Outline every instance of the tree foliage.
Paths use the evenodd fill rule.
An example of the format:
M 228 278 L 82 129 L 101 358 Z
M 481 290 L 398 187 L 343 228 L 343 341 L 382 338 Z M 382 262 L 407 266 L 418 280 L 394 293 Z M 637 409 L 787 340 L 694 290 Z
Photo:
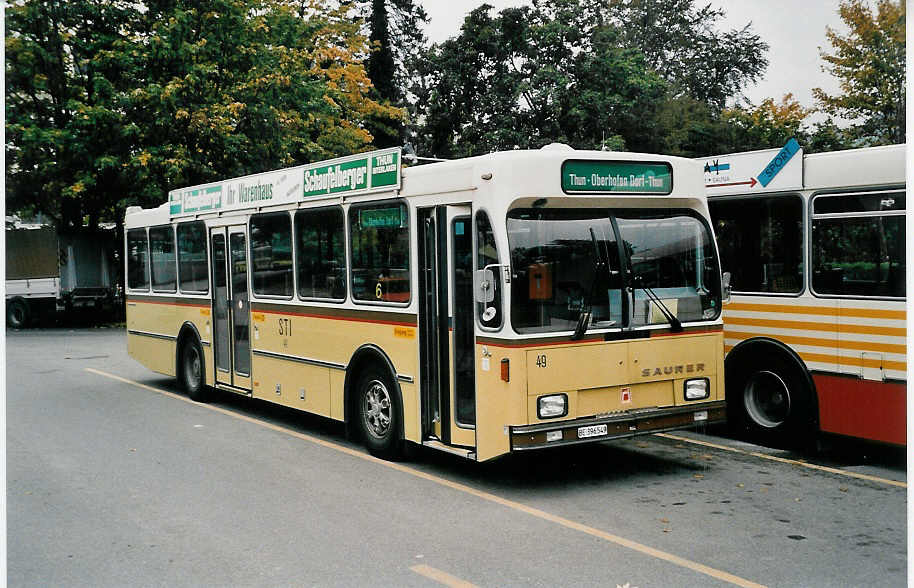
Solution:
M 739 97 L 743 88 L 759 79 L 769 64 L 765 55 L 769 47 L 752 29 L 751 22 L 740 29 L 719 30 L 717 25 L 725 14 L 725 10 L 711 8 L 710 4 L 696 7 L 695 0 L 608 0 L 607 20 L 618 29 L 621 41 L 625 46 L 638 49 L 643 54 L 648 65 L 673 85 L 674 97 L 686 96 L 708 104 L 718 111 L 726 107 L 728 100 Z
M 140 10 L 134 2 L 26 1 L 8 8 L 7 63 L 7 201 L 12 209 L 26 202 L 66 223 L 80 224 L 85 213 L 117 220 L 128 203 L 159 204 L 170 188 L 352 153 L 370 148 L 373 139 L 364 122 L 370 117 L 379 121 L 403 119 L 403 111 L 374 100 L 362 60 L 368 51 L 367 40 L 343 8 L 329 9 L 317 0 L 204 0 L 149 0 Z
M 418 0 L 361 0 L 361 6 L 357 6 L 354 14 L 364 19 L 363 33 L 368 35 L 371 47 L 366 62 L 366 69 L 375 91 L 374 97 L 383 103 L 409 109 L 412 101 L 408 91 L 417 56 L 421 54 L 426 44 L 426 38 L 423 32 L 423 25 L 428 22 L 428 17 Z M 369 118 L 368 126 L 373 135 L 376 147 L 401 146 L 407 138 L 407 121 Z
M 567 142 L 578 148 L 640 148 L 650 136 L 651 113 L 667 86 L 645 63 L 640 53 L 620 46 L 614 28 L 601 23 L 600 3 L 575 0 L 543 0 L 530 7 L 508 8 L 493 16 L 491 7 L 485 4 L 468 14 L 458 36 L 428 50 L 417 88 L 417 110 L 424 122 L 416 138 L 422 151 L 441 157 L 471 155 L 500 149 L 535 148 L 554 141 Z
M 171 188 L 308 162 L 412 140 L 420 154 L 449 158 L 564 141 L 575 147 L 658 152 L 692 157 L 725 152 L 778 147 L 794 136 L 811 152 L 855 145 L 904 141 L 904 2 L 879 0 L 875 14 L 863 0 L 843 0 L 839 12 L 851 31 L 846 36 L 827 30 L 833 53 L 822 53 L 826 69 L 841 79 L 841 95 L 814 94 L 829 119 L 806 127 L 808 111 L 789 95 L 754 106 L 745 102 L 741 91 L 764 73 L 767 46 L 750 27 L 721 31 L 723 11 L 688 0 L 533 0 L 532 5 L 499 11 L 485 4 L 468 14 L 457 37 L 427 48 L 421 25 L 428 20 L 419 0 L 148 0 L 142 4 L 123 0 L 18 0 L 7 8 L 6 64 L 7 206 L 12 211 L 44 212 L 70 228 L 121 217 L 126 204 L 157 205 Z M 841 118 L 857 121 L 848 130 L 833 122 Z
M 779 148 L 792 138 L 803 137 L 805 120 L 812 110 L 804 107 L 788 92 L 778 103 L 771 98 L 764 99 L 760 105 L 750 108 L 733 108 L 725 110 L 722 114 L 722 123 L 731 129 L 727 151 L 738 151 Z
M 846 37 L 827 27 L 826 35 L 832 46 L 833 53 L 820 52 L 825 64 L 822 69 L 839 78 L 842 94 L 830 96 L 820 88 L 814 89 L 814 96 L 827 114 L 851 120 L 862 120 L 853 131 L 862 144 L 904 143 L 905 139 L 905 26 L 906 10 L 904 0 L 878 0 L 875 15 L 864 0 L 846 0 L 840 4 L 839 14 L 850 30 Z
M 7 209 L 12 211 L 45 212 L 56 218 L 63 230 L 82 226 L 85 215 L 93 225 L 111 210 L 110 203 L 117 200 L 126 187 L 122 167 L 138 137 L 138 128 L 123 116 L 126 83 L 119 49 L 126 37 L 124 30 L 137 24 L 140 14 L 131 2 L 70 2 L 49 0 L 14 4 L 6 9 L 6 158 Z
M 536 147 L 552 141 L 567 142 L 577 148 L 605 148 L 668 152 L 684 155 L 702 155 L 728 141 L 721 114 L 727 104 L 739 103 L 743 87 L 757 80 L 766 67 L 767 45 L 751 30 L 751 23 L 739 30 L 719 31 L 717 27 L 724 11 L 694 6 L 694 0 L 534 0 L 532 6 L 506 9 L 496 14 L 485 4 L 467 16 L 459 35 L 429 49 L 415 71 L 416 118 L 423 122 L 415 139 L 424 153 L 448 157 L 501 149 Z

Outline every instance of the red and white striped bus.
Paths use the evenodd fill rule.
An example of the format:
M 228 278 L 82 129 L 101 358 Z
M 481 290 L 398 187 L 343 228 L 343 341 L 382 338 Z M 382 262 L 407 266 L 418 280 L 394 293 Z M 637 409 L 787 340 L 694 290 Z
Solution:
M 709 204 L 721 257 L 722 270 L 731 274 L 732 299 L 724 308 L 728 418 L 737 430 L 770 445 L 812 438 L 818 431 L 897 445 L 906 445 L 905 176 L 905 144 L 803 156 L 802 149 L 785 158 L 784 149 L 709 157 L 704 162 Z

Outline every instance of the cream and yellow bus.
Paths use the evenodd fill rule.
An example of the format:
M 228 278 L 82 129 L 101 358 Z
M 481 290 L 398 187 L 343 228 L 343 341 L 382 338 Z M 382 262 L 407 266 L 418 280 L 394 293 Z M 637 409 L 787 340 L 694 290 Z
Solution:
M 896 445 L 906 444 L 906 377 L 905 144 L 807 155 L 794 140 L 783 149 L 723 155 L 703 159 L 710 206 L 724 271 L 731 274 L 732 301 L 724 307 L 728 417 L 736 429 L 768 444 L 814 441 L 820 432 Z
M 153 371 L 174 376 L 193 399 L 203 400 L 213 388 L 265 400 L 345 422 L 377 456 L 395 457 L 408 441 L 481 461 L 518 451 L 619 438 L 716 422 L 725 419 L 720 270 L 698 162 L 674 157 L 575 150 L 557 144 L 538 151 L 516 151 L 404 168 L 396 148 L 171 191 L 160 208 L 127 210 L 125 232 L 128 352 Z

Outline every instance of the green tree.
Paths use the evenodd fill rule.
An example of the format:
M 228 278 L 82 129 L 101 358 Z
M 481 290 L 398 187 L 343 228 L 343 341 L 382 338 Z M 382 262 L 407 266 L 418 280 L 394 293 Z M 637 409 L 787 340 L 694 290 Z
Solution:
M 408 99 L 411 71 L 415 66 L 414 61 L 424 48 L 427 41 L 421 28 L 429 19 L 417 0 L 363 0 L 363 6 L 355 12 L 364 17 L 371 48 L 365 67 L 375 91 L 374 97 L 381 102 L 408 109 L 411 103 Z M 367 122 L 376 146 L 383 147 L 402 145 L 407 136 L 407 126 L 403 120 L 381 120 L 372 118 Z
M 839 78 L 842 94 L 831 96 L 818 87 L 812 91 L 823 111 L 834 117 L 863 121 L 854 125 L 852 132 L 859 144 L 885 144 L 905 142 L 905 27 L 906 9 L 904 1 L 878 0 L 875 16 L 866 1 L 860 0 L 845 0 L 840 4 L 839 13 L 850 32 L 845 36 L 827 27 L 826 34 L 834 53 L 819 52 L 826 64 L 822 69 Z
M 425 122 L 418 135 L 421 152 L 446 157 L 483 153 L 499 149 L 536 148 L 553 141 L 567 142 L 578 148 L 640 148 L 651 143 L 652 111 L 665 92 L 665 83 L 646 66 L 640 53 L 620 46 L 615 28 L 602 23 L 601 2 L 578 0 L 541 0 L 530 7 L 508 8 L 493 16 L 491 6 L 483 5 L 468 15 L 458 36 L 430 49 L 421 73 L 418 110 Z
M 141 6 L 131 2 L 77 0 L 67 1 L 22 1 L 7 10 L 7 204 L 10 211 L 29 207 L 52 215 L 62 224 L 81 225 L 84 216 L 120 221 L 126 204 L 160 204 L 174 187 L 267 170 L 370 149 L 373 140 L 365 121 L 403 120 L 404 111 L 374 100 L 362 60 L 368 53 L 367 40 L 344 8 L 328 9 L 319 0 L 201 0 L 149 0 Z
M 769 64 L 765 55 L 769 47 L 752 29 L 751 22 L 740 29 L 719 31 L 716 25 L 725 14 L 725 10 L 711 8 L 710 4 L 696 7 L 695 0 L 607 0 L 607 20 L 616 26 L 620 33 L 620 40 L 625 46 L 640 50 L 651 68 L 672 84 L 674 97 L 687 96 L 710 105 L 718 111 L 726 107 L 728 99 L 739 98 L 743 88 L 759 79 Z
M 805 138 L 805 120 L 812 111 L 802 106 L 789 92 L 778 103 L 771 98 L 764 99 L 759 106 L 748 108 L 736 107 L 724 110 L 721 121 L 731 129 L 726 152 L 779 148 L 784 146 L 789 139 L 796 138 L 802 142 Z
M 823 121 L 819 121 L 813 124 L 811 129 L 806 130 L 805 139 L 802 143 L 806 153 L 813 153 L 834 151 L 852 148 L 854 141 L 852 129 L 843 128 L 839 127 L 831 117 Z
M 204 2 L 167 1 L 148 4 L 142 43 L 136 43 L 131 53 L 136 85 L 130 96 L 131 118 L 143 122 L 142 150 L 129 162 L 137 176 L 146 175 L 158 194 L 163 185 L 187 185 L 351 153 L 369 148 L 373 139 L 363 123 L 367 117 L 398 119 L 403 113 L 369 98 L 370 85 L 360 59 L 367 52 L 366 40 L 343 9 L 325 10 L 316 2 L 298 3 L 277 1 L 211 0 Z
M 61 231 L 79 230 L 87 218 L 91 228 L 101 219 L 110 220 L 114 202 L 130 187 L 122 166 L 129 158 L 138 131 L 137 127 L 123 117 L 123 98 L 126 85 L 119 48 L 140 16 L 138 8 L 131 2 L 81 2 L 47 0 L 40 2 L 16 2 L 6 9 L 6 157 L 7 211 L 42 212 L 54 219 Z
M 726 152 L 730 141 L 731 129 L 721 121 L 720 114 L 708 104 L 688 96 L 669 96 L 658 105 L 656 113 L 656 140 L 651 151 L 685 157 L 697 157 Z

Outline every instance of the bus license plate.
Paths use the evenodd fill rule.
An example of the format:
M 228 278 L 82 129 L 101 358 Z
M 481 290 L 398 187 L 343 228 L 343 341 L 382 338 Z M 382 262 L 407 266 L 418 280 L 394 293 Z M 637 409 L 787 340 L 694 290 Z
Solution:
M 579 439 L 594 437 L 605 435 L 608 433 L 608 426 L 605 424 L 598 425 L 579 427 L 577 432 Z
M 698 411 L 694 413 L 694 420 L 695 422 L 708 420 L 708 411 Z

